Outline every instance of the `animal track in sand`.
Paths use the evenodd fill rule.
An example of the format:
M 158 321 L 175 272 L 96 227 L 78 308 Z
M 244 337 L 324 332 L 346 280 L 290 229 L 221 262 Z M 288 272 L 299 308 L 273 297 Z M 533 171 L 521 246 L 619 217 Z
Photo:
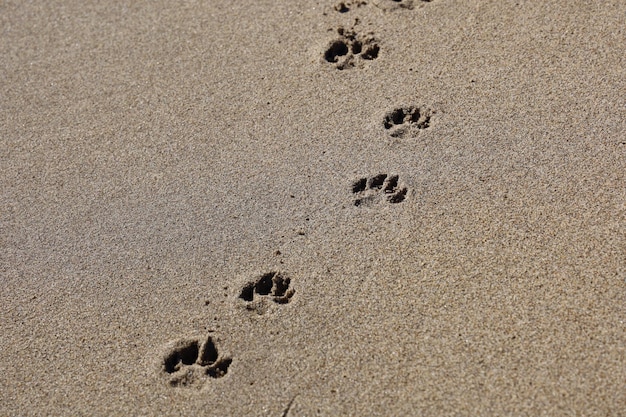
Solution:
M 228 357 L 221 357 L 213 340 L 209 335 L 203 342 L 198 338 L 193 338 L 183 339 L 173 342 L 168 348 L 163 357 L 162 364 L 162 373 L 167 377 L 169 385 L 173 387 L 191 387 L 200 388 L 211 378 L 221 378 L 226 374 L 231 363 L 232 359 Z
M 259 314 L 264 314 L 268 308 L 268 300 L 278 304 L 288 304 L 295 293 L 294 288 L 290 288 L 291 279 L 280 272 L 273 271 L 263 274 L 255 280 L 245 284 L 239 296 L 239 298 L 246 302 L 246 307 L 248 310 L 255 311 Z
M 324 53 L 324 61 L 333 64 L 337 69 L 342 70 L 362 66 L 364 61 L 370 61 L 377 58 L 380 50 L 380 48 L 373 34 L 360 35 L 353 30 L 348 30 L 341 27 L 337 30 L 339 37 L 330 43 Z
M 354 202 L 354 206 L 370 206 L 379 201 L 385 196 L 388 202 L 394 204 L 404 202 L 408 190 L 406 187 L 399 185 L 399 175 L 394 175 L 380 174 L 370 178 L 363 177 L 357 180 L 352 184 L 352 192 L 357 197 Z
M 431 119 L 433 112 L 427 108 L 422 108 L 415 106 L 410 106 L 406 107 L 399 107 L 387 113 L 383 120 L 383 125 L 384 127 L 392 137 L 403 137 L 407 135 L 415 136 L 420 130 L 424 130 L 430 126 Z

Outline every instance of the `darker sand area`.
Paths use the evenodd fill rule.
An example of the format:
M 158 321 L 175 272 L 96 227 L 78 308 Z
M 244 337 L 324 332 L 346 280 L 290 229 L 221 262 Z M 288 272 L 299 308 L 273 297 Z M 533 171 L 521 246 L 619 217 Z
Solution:
M 202 415 L 299 416 L 328 415 L 519 416 L 624 415 L 626 398 L 626 2 L 445 0 L 287 1 L 68 1 L 0 2 L 0 332 L 0 415 Z

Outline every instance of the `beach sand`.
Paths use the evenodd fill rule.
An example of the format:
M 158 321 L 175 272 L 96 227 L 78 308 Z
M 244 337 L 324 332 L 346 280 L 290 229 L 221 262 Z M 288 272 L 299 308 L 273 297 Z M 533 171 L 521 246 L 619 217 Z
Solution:
M 512 415 L 520 416 L 625 415 L 626 403 L 626 2 L 453 0 L 239 1 L 67 1 L 7 1 L 0 3 L 0 192 L 0 415 L 208 415 L 215 416 L 410 415 L 439 416 Z

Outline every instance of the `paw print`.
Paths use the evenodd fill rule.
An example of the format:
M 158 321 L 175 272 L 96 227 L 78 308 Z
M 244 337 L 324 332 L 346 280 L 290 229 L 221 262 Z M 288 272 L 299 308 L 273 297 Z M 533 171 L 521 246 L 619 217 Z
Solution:
M 354 182 L 352 186 L 352 193 L 358 195 L 354 202 L 354 206 L 369 206 L 380 200 L 382 196 L 386 196 L 386 200 L 390 203 L 394 204 L 399 203 L 405 200 L 407 192 L 407 188 L 399 185 L 399 175 L 394 175 L 380 174 L 370 178 L 361 178 Z
M 364 36 L 358 35 L 355 31 L 338 28 L 339 38 L 331 42 L 324 54 L 324 61 L 331 63 L 339 70 L 349 69 L 362 64 L 362 61 L 375 60 L 378 56 L 380 48 L 372 34 Z
M 273 271 L 263 274 L 254 281 L 248 282 L 243 288 L 239 296 L 239 298 L 245 301 L 247 310 L 255 310 L 258 314 L 263 314 L 267 311 L 268 305 L 267 301 L 271 300 L 275 303 L 280 304 L 288 304 L 296 291 L 290 288 L 291 279 L 280 272 Z
M 167 377 L 169 384 L 174 387 L 192 387 L 201 388 L 209 378 L 221 378 L 226 374 L 233 359 L 226 357 L 220 357 L 215 344 L 210 336 L 203 342 L 199 339 L 182 339 L 175 342 L 169 347 L 163 358 L 162 365 L 162 371 Z
M 427 108 L 422 108 L 414 106 L 396 108 L 385 115 L 383 122 L 384 127 L 392 137 L 403 137 L 407 135 L 411 135 L 415 136 L 421 130 L 428 128 L 430 125 L 431 117 L 433 112 Z

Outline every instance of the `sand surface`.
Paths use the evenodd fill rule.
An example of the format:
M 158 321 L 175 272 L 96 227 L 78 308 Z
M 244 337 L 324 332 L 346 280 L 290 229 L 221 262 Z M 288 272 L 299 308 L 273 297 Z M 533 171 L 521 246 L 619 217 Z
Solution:
M 375 0 L 317 1 L 35 1 L 0 1 L 0 415 L 204 415 L 211 416 L 414 415 L 619 416 L 626 407 L 626 1 Z

